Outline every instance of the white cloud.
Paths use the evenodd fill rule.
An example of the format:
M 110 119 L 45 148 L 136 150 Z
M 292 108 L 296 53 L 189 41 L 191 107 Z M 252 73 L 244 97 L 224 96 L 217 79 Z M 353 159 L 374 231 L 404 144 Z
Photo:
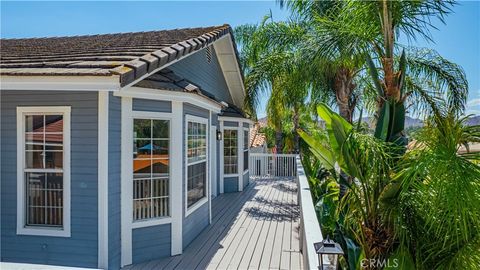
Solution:
M 467 107 L 472 107 L 479 106 L 480 104 L 480 98 L 475 98 L 477 99 L 472 99 L 467 102 Z

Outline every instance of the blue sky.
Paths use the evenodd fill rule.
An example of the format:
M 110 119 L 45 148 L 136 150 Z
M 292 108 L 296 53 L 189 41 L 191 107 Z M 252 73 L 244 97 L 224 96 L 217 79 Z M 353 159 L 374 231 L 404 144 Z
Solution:
M 9 2 L 1 1 L 1 38 L 8 38 L 58 36 L 156 30 L 165 29 L 217 25 L 228 23 L 234 27 L 246 23 L 258 23 L 271 9 L 275 20 L 281 20 L 288 17 L 288 12 L 279 8 L 275 1 L 201 1 L 189 2 L 185 1 L 175 2 L 164 1 L 160 2 L 29 2 Z M 446 25 L 437 24 L 439 30 L 431 30 L 435 44 L 420 40 L 411 45 L 434 48 L 446 58 L 461 65 L 465 69 L 470 87 L 470 93 L 467 113 L 480 114 L 480 2 L 473 1 L 469 2 L 461 2 L 453 9 L 454 13 L 446 17 Z M 259 110 L 259 117 L 264 116 L 264 102 Z

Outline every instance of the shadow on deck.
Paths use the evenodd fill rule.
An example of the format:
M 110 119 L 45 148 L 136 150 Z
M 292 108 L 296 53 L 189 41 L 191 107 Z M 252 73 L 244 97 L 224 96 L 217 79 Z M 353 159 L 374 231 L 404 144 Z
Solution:
M 294 179 L 254 179 L 248 187 L 243 192 L 223 194 L 212 200 L 212 224 L 205 228 L 199 236 L 188 246 L 184 250 L 184 254 L 176 256 L 128 266 L 123 269 L 141 270 L 152 269 L 288 269 L 302 269 L 302 259 L 299 242 L 299 207 L 297 203 L 297 187 Z

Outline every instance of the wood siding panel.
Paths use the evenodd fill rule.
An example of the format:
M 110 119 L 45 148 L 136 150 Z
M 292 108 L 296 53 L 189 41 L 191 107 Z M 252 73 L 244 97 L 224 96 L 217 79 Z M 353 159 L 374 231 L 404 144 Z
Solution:
M 203 49 L 168 67 L 177 74 L 199 86 L 204 90 L 212 94 L 219 99 L 226 102 L 233 103 L 224 77 L 213 46 L 211 46 L 212 56 L 210 63 L 207 60 L 205 49 Z
M 98 241 L 98 177 L 97 173 L 98 111 L 98 92 L 29 91 L 1 91 L 1 199 L 1 261 L 33 263 L 86 267 L 97 267 Z M 16 179 L 16 106 L 71 106 L 71 238 L 57 237 L 20 235 L 16 235 L 16 196 L 17 192 Z
M 109 196 L 108 203 L 108 219 L 109 223 L 108 228 L 108 261 L 109 269 L 120 269 L 121 251 L 121 185 L 120 187 L 121 179 L 121 98 L 110 94 L 109 99 L 109 131 L 108 135 L 109 139 L 108 168 L 109 168 L 108 183 L 108 192 Z

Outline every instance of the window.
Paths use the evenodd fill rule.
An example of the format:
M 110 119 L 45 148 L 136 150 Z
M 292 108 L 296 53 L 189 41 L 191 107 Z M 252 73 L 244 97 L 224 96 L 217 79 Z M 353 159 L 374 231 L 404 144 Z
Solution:
M 63 236 L 70 237 L 70 178 L 69 174 L 70 158 L 70 107 L 17 107 L 18 133 L 18 175 L 19 187 L 18 191 L 19 203 L 17 211 L 17 233 L 24 234 Z
M 167 120 L 145 119 L 134 119 L 133 130 L 134 145 L 133 154 L 133 220 L 136 221 L 170 216 L 169 196 L 170 192 L 169 152 L 170 122 Z
M 249 131 L 248 129 L 244 129 L 243 144 L 243 164 L 244 168 L 243 169 L 244 171 L 248 170 L 249 162 L 248 163 L 249 159 Z
M 189 116 L 187 119 L 187 209 L 191 207 L 204 198 L 206 198 L 207 190 L 206 192 L 207 166 L 207 121 L 206 119 Z
M 238 133 L 236 129 L 225 129 L 224 132 L 224 173 L 228 175 L 229 174 L 237 174 L 238 170 L 238 146 L 237 148 L 238 140 Z

